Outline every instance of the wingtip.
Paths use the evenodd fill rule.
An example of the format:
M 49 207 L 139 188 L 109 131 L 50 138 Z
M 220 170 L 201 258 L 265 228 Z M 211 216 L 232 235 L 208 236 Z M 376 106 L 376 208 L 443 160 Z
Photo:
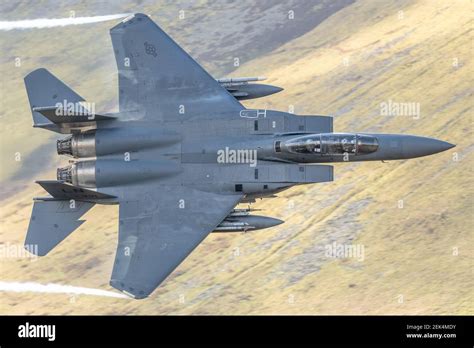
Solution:
M 127 285 L 121 281 L 111 279 L 109 283 L 112 287 L 126 295 L 131 298 L 138 300 L 147 298 L 149 296 L 149 292 L 141 290 L 142 291 L 136 291 L 138 290 L 133 287 L 128 286 L 128 290 L 126 289 Z

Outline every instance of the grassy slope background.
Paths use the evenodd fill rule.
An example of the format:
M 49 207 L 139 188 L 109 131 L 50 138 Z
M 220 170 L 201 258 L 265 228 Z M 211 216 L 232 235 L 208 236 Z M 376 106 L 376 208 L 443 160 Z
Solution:
M 3 293 L 0 298 L 0 313 L 133 314 L 215 314 L 288 313 L 311 314 L 408 314 L 473 313 L 473 278 L 472 91 L 472 35 L 471 2 L 459 1 L 451 4 L 441 1 L 357 1 L 296 35 L 256 51 L 232 76 L 267 75 L 270 83 L 284 87 L 285 91 L 269 98 L 248 102 L 246 106 L 287 110 L 293 104 L 297 114 L 334 114 L 336 130 L 408 133 L 436 137 L 457 144 L 456 148 L 434 156 L 401 162 L 343 164 L 335 165 L 335 182 L 293 188 L 272 199 L 254 204 L 264 214 L 284 219 L 286 223 L 275 228 L 246 234 L 210 235 L 149 299 L 138 301 L 85 296 Z M 15 150 L 36 158 L 41 145 L 52 159 L 35 178 L 53 177 L 56 164 L 65 162 L 53 156 L 52 135 L 30 128 L 31 122 L 21 79 L 25 72 L 5 67 L 10 58 L 2 60 L 2 71 L 14 81 L 6 87 L 3 79 L 1 113 L 2 186 L 12 183 L 15 191 L 5 191 L 0 214 L 0 242 L 22 244 L 31 211 L 31 197 L 42 192 L 17 171 L 27 165 L 7 161 Z M 116 246 L 117 206 L 91 210 L 85 217 L 89 220 L 48 256 L 37 261 L 9 258 L 0 262 L 2 280 L 49 282 L 107 289 Z M 107 30 L 111 23 L 102 23 L 91 29 L 67 28 L 57 38 L 56 52 L 35 46 L 42 34 L 19 33 L 16 41 L 1 37 L 8 52 L 33 52 L 24 69 L 53 65 L 54 72 L 86 98 L 113 109 L 115 88 L 103 87 L 116 83 L 111 51 L 109 42 L 105 34 L 95 38 L 93 33 Z M 234 47 L 221 56 L 205 56 L 214 50 L 201 48 L 200 33 L 179 30 L 186 27 L 157 14 L 154 18 L 191 53 L 209 59 L 228 57 L 230 63 L 241 47 Z M 380 104 L 389 100 L 421 103 L 421 118 L 380 116 Z M 186 25 L 192 28 L 194 20 L 212 25 L 220 13 L 245 11 L 233 3 L 210 8 L 196 1 L 191 9 L 202 12 Z M 324 246 L 333 243 L 364 245 L 365 259 L 327 259 Z M 230 72 L 233 68 L 201 62 L 215 75 Z M 87 32 L 90 45 L 71 45 L 71 39 Z M 258 27 L 260 9 L 255 8 L 247 26 Z M 252 45 L 256 47 L 268 37 L 259 27 Z M 238 45 L 240 36 L 230 40 L 221 37 L 220 46 Z M 29 8 L 20 8 L 28 19 L 34 15 Z M 145 3 L 141 7 L 153 14 L 156 9 Z M 121 3 L 116 12 L 122 12 L 126 6 Z M 99 84 L 90 83 L 96 74 Z M 266 30 L 278 30 L 267 23 Z

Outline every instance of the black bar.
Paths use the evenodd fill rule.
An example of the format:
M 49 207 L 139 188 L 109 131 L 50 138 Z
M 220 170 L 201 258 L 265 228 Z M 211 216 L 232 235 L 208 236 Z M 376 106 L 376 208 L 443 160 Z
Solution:
M 0 344 L 2 348 L 15 345 L 60 344 L 129 344 L 134 345 L 152 342 L 167 344 L 222 344 L 237 343 L 272 344 L 276 343 L 289 345 L 302 344 L 316 345 L 321 344 L 388 344 L 397 345 L 401 344 L 433 346 L 442 344 L 450 347 L 463 345 L 472 347 L 473 337 L 473 317 L 461 316 L 125 316 L 2 316 L 0 320 Z M 46 338 L 23 338 L 18 337 L 20 325 L 34 325 L 55 324 L 55 340 L 51 342 Z M 457 337 L 407 337 L 407 334 L 432 334 L 453 335 Z

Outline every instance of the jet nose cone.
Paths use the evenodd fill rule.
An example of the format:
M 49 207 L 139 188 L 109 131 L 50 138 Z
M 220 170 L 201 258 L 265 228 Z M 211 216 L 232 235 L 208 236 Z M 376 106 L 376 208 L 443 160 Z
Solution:
M 455 145 L 457 144 L 454 144 L 447 142 L 442 141 L 440 142 L 444 143 L 444 147 L 441 151 L 440 149 L 440 152 L 443 151 L 450 149 L 457 146 Z
M 449 149 L 455 146 L 451 143 L 432 138 L 413 136 L 407 136 L 403 141 L 403 151 L 404 155 L 410 158 L 414 157 L 418 157 L 425 156 L 441 152 Z
M 284 223 L 284 221 L 276 218 L 272 218 L 274 224 L 273 226 L 279 225 Z

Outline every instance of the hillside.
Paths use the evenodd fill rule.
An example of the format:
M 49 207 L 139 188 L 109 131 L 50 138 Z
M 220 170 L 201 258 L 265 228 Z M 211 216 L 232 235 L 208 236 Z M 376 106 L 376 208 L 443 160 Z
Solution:
M 36 173 L 58 165 L 58 158 L 54 154 L 54 134 L 33 129 L 23 79 L 30 71 L 45 66 L 87 100 L 95 103 L 102 113 L 116 111 L 117 99 L 117 70 L 108 30 L 118 21 L 109 21 L 95 24 L 36 30 L 0 31 L 0 46 L 4 53 L 0 58 L 0 71 L 2 78 L 0 85 L 1 104 L 0 155 L 2 159 L 0 170 L 0 180 L 8 180 L 13 186 L 1 188 L 0 195 L 5 196 L 27 186 Z M 87 6 L 86 2 L 78 0 L 62 1 L 60 5 L 52 0 L 40 3 L 32 0 L 14 3 L 0 2 L 0 12 L 6 20 L 21 20 L 33 18 L 63 18 L 72 14 L 76 17 L 136 12 L 148 13 L 180 44 L 196 59 L 217 78 L 222 77 L 236 69 L 233 58 L 238 58 L 240 64 L 271 51 L 286 42 L 305 33 L 329 16 L 354 0 L 325 0 L 316 5 L 312 2 L 263 0 L 256 2 L 249 0 L 228 4 L 221 1 L 188 1 L 184 2 L 144 0 L 113 2 L 100 1 L 95 7 Z M 288 20 L 288 10 L 294 11 L 297 20 Z M 18 152 L 23 160 L 17 162 Z
M 237 76 L 266 75 L 269 83 L 284 87 L 285 91 L 267 98 L 248 102 L 246 106 L 288 111 L 291 104 L 297 114 L 333 114 L 337 131 L 363 131 L 405 133 L 434 137 L 457 144 L 456 148 L 433 156 L 405 161 L 341 164 L 336 165 L 334 182 L 293 188 L 272 199 L 257 202 L 253 207 L 264 210 L 260 214 L 279 218 L 287 222 L 272 229 L 243 234 L 211 234 L 150 298 L 139 301 L 100 297 L 4 292 L 0 298 L 0 313 L 23 314 L 431 314 L 473 314 L 473 167 L 472 101 L 473 83 L 472 45 L 472 4 L 468 1 L 421 1 L 357 1 L 292 36 L 252 54 L 232 75 Z M 35 178 L 53 178 L 57 164 L 66 162 L 54 157 L 54 136 L 30 128 L 31 122 L 20 77 L 24 73 L 6 68 L 3 60 L 2 71 L 15 80 L 9 87 L 2 78 L 1 137 L 3 199 L 0 214 L 0 242 L 22 244 L 31 211 L 31 198 L 42 193 L 32 182 Z M 108 290 L 114 290 L 108 285 L 117 241 L 117 206 L 95 208 L 86 214 L 87 222 L 49 255 L 36 261 L 13 258 L 3 259 L 0 265 L 3 281 L 29 281 L 65 284 Z M 25 32 L 16 34 L 40 58 L 27 60 L 29 70 L 39 65 L 48 65 L 48 59 L 55 59 L 58 75 L 80 93 L 112 108 L 115 88 L 104 89 L 90 81 L 97 74 L 99 81 L 116 84 L 112 53 L 97 54 L 111 49 L 105 34 L 89 47 L 85 44 L 69 52 L 65 36 L 57 51 L 41 56 L 35 42 L 40 39 Z M 232 71 L 207 60 L 221 60 L 226 56 L 209 55 L 214 47 L 200 48 L 200 33 L 194 31 L 191 38 L 175 28 L 168 32 L 192 53 L 205 58 L 202 62 L 213 74 Z M 38 160 L 41 173 L 23 176 L 9 156 L 15 151 L 23 151 L 34 159 L 45 150 L 52 161 Z M 381 104 L 390 101 L 420 103 L 421 117 L 381 115 Z M 364 258 L 332 259 L 325 256 L 325 247 L 334 243 L 364 246 Z M 238 45 L 240 35 L 230 40 L 221 39 L 215 46 Z M 86 29 L 64 28 L 69 37 L 75 37 Z M 256 27 L 260 19 L 255 13 L 247 25 Z M 106 31 L 110 22 L 94 26 L 94 31 Z M 263 31 L 254 38 L 265 42 L 267 37 Z M 20 43 L 7 41 L 17 53 Z M 203 17 L 209 10 L 196 4 Z M 232 56 L 240 49 L 234 47 L 226 53 Z M 155 14 L 150 4 L 147 13 Z M 237 6 L 228 11 L 241 11 Z M 81 78 L 86 70 L 88 79 Z

